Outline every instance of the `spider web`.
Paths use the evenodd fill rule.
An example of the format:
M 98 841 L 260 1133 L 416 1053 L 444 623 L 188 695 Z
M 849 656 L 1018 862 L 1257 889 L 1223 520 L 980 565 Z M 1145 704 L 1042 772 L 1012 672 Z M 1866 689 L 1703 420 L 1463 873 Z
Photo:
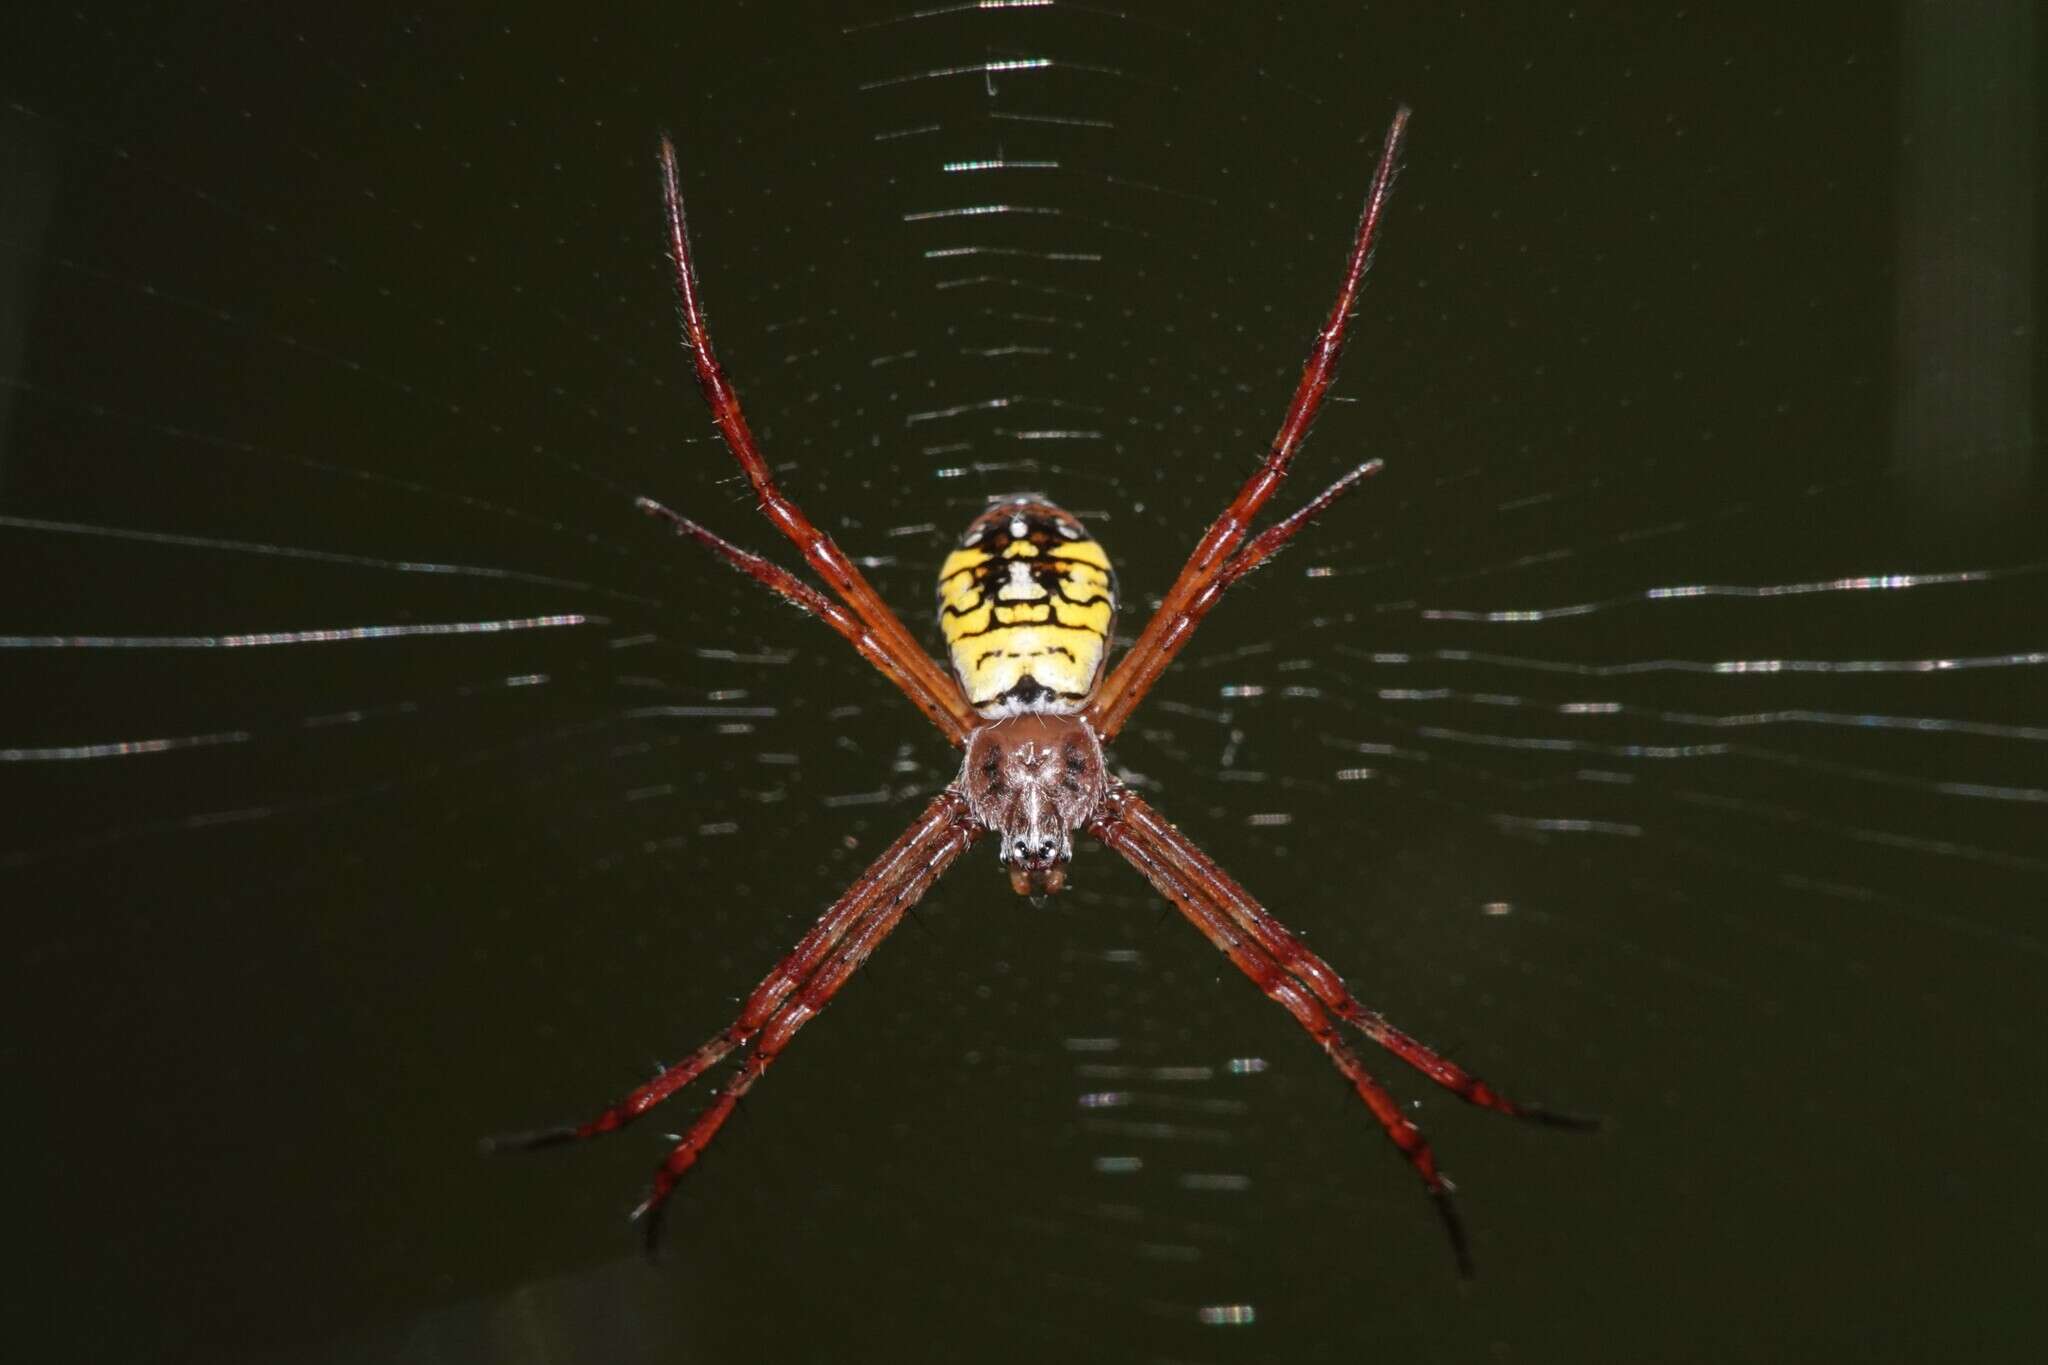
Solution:
M 1857 8 L 1797 28 L 1680 16 L 1530 22 L 1023 4 L 927 8 L 761 6 L 564 21 L 68 12 L 6 46 L 13 351 L 0 384 L 7 901 L 17 909 L 9 1036 L 19 1092 L 37 1096 L 13 1199 L 53 1275 L 16 1286 L 19 1336 L 203 1355 L 794 1358 L 1242 1360 L 1408 1353 L 1704 1357 L 1775 1341 L 2015 1349 L 2039 1174 L 2006 1136 L 2041 1065 L 2025 1048 L 2043 878 L 2042 545 L 2026 372 L 1948 411 L 1924 396 L 1927 280 L 1924 195 L 2012 199 L 1999 171 L 1931 191 L 1905 153 L 1924 51 Z M 1401 99 L 1419 114 L 1345 372 L 1282 506 L 1374 454 L 1389 467 L 1220 608 L 1115 749 L 1118 767 L 1393 1018 L 1515 1093 L 1611 1116 L 1610 1134 L 1576 1142 L 1468 1112 L 1396 1074 L 1466 1193 L 1483 1278 L 1461 1291 L 1423 1199 L 1311 1044 L 1102 849 L 1083 848 L 1068 895 L 1034 910 L 971 855 L 790 1053 L 679 1194 L 660 1271 L 641 1268 L 618 1219 L 689 1108 L 563 1158 L 477 1161 L 478 1134 L 586 1114 L 724 1023 L 738 997 L 951 773 L 945 746 L 841 643 L 632 514 L 646 493 L 792 565 L 714 441 L 674 341 L 651 168 L 654 130 L 675 135 L 720 352 L 785 483 L 928 641 L 932 571 L 988 494 L 1043 490 L 1086 520 L 1118 561 L 1131 631 L 1268 440 L 1333 285 L 1385 121 Z M 1770 1330 L 1727 1319 L 1731 1299 L 1775 1307 Z M 127 1315 L 80 1291 L 123 1283 Z

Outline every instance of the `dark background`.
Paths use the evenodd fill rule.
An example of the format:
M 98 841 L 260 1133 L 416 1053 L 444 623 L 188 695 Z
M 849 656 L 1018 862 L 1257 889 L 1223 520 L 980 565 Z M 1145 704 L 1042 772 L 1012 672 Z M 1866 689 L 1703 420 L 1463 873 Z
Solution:
M 900 8 L 779 4 L 530 15 L 87 6 L 8 20 L 0 68 L 7 271 L 0 281 L 0 901 L 7 913 L 8 1340 L 37 1358 L 539 1360 L 2032 1359 L 2042 1350 L 2039 982 L 2048 780 L 2038 445 L 2030 22 L 2024 8 L 1450 11 L 1445 6 Z M 1387 118 L 1415 106 L 1412 144 L 1339 390 L 1281 505 L 1373 454 L 1388 470 L 1220 608 L 1114 753 L 1120 768 L 1387 1012 L 1512 1092 L 1608 1116 L 1597 1137 L 1562 1136 L 1466 1109 L 1384 1060 L 1461 1185 L 1481 1275 L 1461 1285 L 1425 1198 L 1313 1045 L 1107 852 L 1084 847 L 1069 895 L 1035 910 L 975 851 L 780 1064 L 675 1199 L 664 1260 L 647 1269 L 623 1215 L 700 1090 L 629 1134 L 573 1152 L 479 1159 L 480 1135 L 585 1115 L 703 1036 L 951 772 L 946 746 L 840 642 L 634 514 L 643 492 L 794 564 L 733 478 L 675 346 L 651 156 L 658 129 L 676 137 L 718 342 L 785 481 L 925 637 L 935 564 L 986 495 L 1039 488 L 1087 519 L 1120 564 L 1130 631 L 1265 444 L 1328 299 Z

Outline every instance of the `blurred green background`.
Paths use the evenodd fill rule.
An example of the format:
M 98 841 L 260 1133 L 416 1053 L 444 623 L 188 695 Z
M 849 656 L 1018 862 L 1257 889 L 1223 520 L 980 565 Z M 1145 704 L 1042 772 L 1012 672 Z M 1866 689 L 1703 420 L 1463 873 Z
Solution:
M 8 19 L 0 72 L 8 222 L 0 424 L 0 787 L 16 1267 L 0 1291 L 16 1348 L 37 1359 L 640 1360 L 2036 1359 L 2041 1349 L 2038 993 L 2048 791 L 2043 691 L 2031 13 L 2022 7 L 1484 10 L 1408 7 L 753 5 L 563 11 L 82 7 Z M 674 135 L 720 350 L 784 479 L 928 641 L 933 569 L 987 495 L 1041 489 L 1086 519 L 1118 560 L 1130 631 L 1264 447 L 1329 298 L 1387 118 L 1404 101 L 1416 123 L 1344 375 L 1282 506 L 1374 454 L 1388 469 L 1219 610 L 1114 752 L 1121 769 L 1390 1016 L 1515 1093 L 1609 1118 L 1590 1139 L 1519 1126 L 1460 1106 L 1387 1063 L 1461 1187 L 1481 1274 L 1463 1285 L 1415 1182 L 1312 1044 L 1104 849 L 1084 847 L 1067 896 L 1034 910 L 977 849 L 787 1055 L 675 1199 L 665 1257 L 649 1270 L 622 1215 L 701 1095 L 588 1149 L 480 1160 L 479 1136 L 582 1116 L 698 1043 L 952 771 L 944 744 L 840 642 L 634 514 L 646 493 L 792 565 L 713 438 L 673 337 L 651 153 Z

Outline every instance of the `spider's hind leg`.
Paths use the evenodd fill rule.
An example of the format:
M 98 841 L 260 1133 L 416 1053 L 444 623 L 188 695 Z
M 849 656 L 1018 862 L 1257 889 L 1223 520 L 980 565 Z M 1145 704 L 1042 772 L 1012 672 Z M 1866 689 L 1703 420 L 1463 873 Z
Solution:
M 1410 112 L 1403 106 L 1389 126 L 1335 301 L 1313 344 L 1288 409 L 1263 461 L 1202 536 L 1133 646 L 1107 678 L 1089 708 L 1090 719 L 1105 744 L 1119 734 L 1137 706 L 1191 636 L 1196 626 L 1223 591 L 1298 529 L 1302 522 L 1347 490 L 1371 468 L 1365 465 L 1340 480 L 1307 508 L 1272 531 L 1266 550 L 1248 563 L 1239 555 L 1255 518 L 1285 478 L 1292 460 L 1305 442 L 1333 382 L 1394 178 Z
M 952 724 L 940 723 L 957 745 L 973 723 L 973 713 L 951 678 L 928 656 L 851 559 L 779 486 L 750 428 L 737 393 L 716 357 L 695 268 L 673 144 L 664 136 L 659 153 L 672 279 L 685 338 L 699 390 L 726 446 L 753 488 L 761 513 L 789 539 L 828 588 L 872 635 L 876 650 L 889 658 L 894 668 L 883 671 L 916 680 L 923 693 L 947 712 Z M 930 715 L 932 707 L 908 686 L 899 682 Z
M 909 697 L 956 747 L 963 746 L 972 727 L 972 717 L 957 687 L 948 684 L 943 691 L 935 691 L 923 673 L 908 666 L 855 615 L 774 562 L 735 545 L 692 520 L 649 498 L 636 499 L 638 509 L 669 524 L 676 534 L 689 538 L 721 558 L 729 566 L 828 626 L 854 646 L 858 653 Z

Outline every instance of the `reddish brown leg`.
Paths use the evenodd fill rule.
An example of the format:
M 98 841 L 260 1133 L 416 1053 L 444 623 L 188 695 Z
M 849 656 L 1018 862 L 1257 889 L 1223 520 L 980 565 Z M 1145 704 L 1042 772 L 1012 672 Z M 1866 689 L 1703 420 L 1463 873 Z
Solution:
M 1333 381 L 1394 174 L 1409 114 L 1405 107 L 1398 110 L 1386 134 L 1381 157 L 1360 218 L 1344 281 L 1308 358 L 1295 393 L 1266 458 L 1202 538 L 1133 647 L 1105 681 L 1087 714 L 1105 743 L 1118 734 L 1131 713 L 1188 638 L 1200 616 L 1190 616 L 1189 607 L 1220 577 L 1228 574 L 1233 554 L 1247 537 L 1251 522 L 1279 485 L 1307 435 Z
M 1337 500 L 1357 487 L 1363 480 L 1380 472 L 1384 462 L 1376 458 L 1367 461 L 1346 473 L 1302 507 L 1245 544 L 1231 559 L 1204 600 L 1200 595 L 1190 604 L 1189 611 L 1198 621 L 1221 595 L 1221 591 L 1238 581 L 1260 566 Z
M 1160 648 L 1152 652 L 1132 679 L 1119 715 L 1104 715 L 1099 723 L 1121 725 L 1161 676 L 1193 632 L 1229 588 L 1263 564 L 1328 507 L 1382 467 L 1382 461 L 1374 459 L 1351 470 L 1302 507 L 1240 547 L 1205 586 L 1192 597 L 1161 640 Z M 1113 731 L 1099 736 L 1106 742 L 1115 735 Z
M 850 935 L 861 936 L 855 926 L 892 905 L 900 915 L 978 834 L 963 798 L 950 786 L 874 861 L 755 989 L 731 1024 L 691 1054 L 583 1124 L 487 1139 L 484 1150 L 530 1149 L 589 1138 L 621 1129 L 691 1082 L 769 1025 L 794 993 L 807 984 Z
M 762 512 L 803 553 L 805 560 L 871 633 L 902 675 L 917 679 L 929 696 L 944 701 L 960 733 L 972 728 L 975 716 L 954 680 L 925 653 L 847 555 L 780 490 L 746 420 L 737 394 L 716 358 L 704 313 L 690 245 L 673 144 L 663 137 L 660 156 L 674 286 L 698 385 L 722 438 L 753 486 Z
M 952 690 L 942 696 L 932 696 L 922 679 L 905 672 L 873 633 L 844 608 L 771 561 L 733 545 L 692 520 L 644 496 L 635 502 L 642 511 L 667 521 L 681 535 L 687 536 L 725 560 L 730 566 L 826 624 L 852 644 L 860 655 L 905 693 L 957 748 L 965 743 L 969 732 L 952 710 L 952 702 L 959 694 Z
M 1115 792 L 1088 828 L 1090 833 L 1119 853 L 1268 996 L 1279 1004 L 1317 1041 L 1411 1166 L 1431 1197 L 1446 1228 L 1461 1276 L 1474 1274 L 1467 1238 L 1453 1202 L 1454 1185 L 1439 1171 L 1427 1138 L 1345 1042 L 1311 990 L 1289 973 L 1215 902 L 1204 888 L 1161 854 L 1158 847 L 1120 814 Z
M 1284 971 L 1301 980 L 1329 1010 L 1437 1084 L 1474 1105 L 1527 1120 L 1563 1127 L 1596 1128 L 1599 1121 L 1560 1113 L 1510 1100 L 1447 1058 L 1393 1026 L 1379 1013 L 1365 1007 L 1350 993 L 1338 973 L 1306 946 L 1181 832 L 1141 798 L 1118 783 L 1107 797 L 1107 806 L 1153 859 L 1167 866 L 1187 884 L 1196 887 Z
M 662 1211 L 677 1182 L 698 1160 L 746 1092 L 757 1082 L 805 1023 L 815 1018 L 948 866 L 984 832 L 967 815 L 965 803 L 949 789 L 945 797 L 959 807 L 926 843 L 921 861 L 873 899 L 865 916 L 841 938 L 820 966 L 761 1026 L 741 1064 L 710 1105 L 695 1120 L 656 1170 L 648 1195 L 633 1213 L 643 1221 L 644 1245 L 651 1256 L 659 1239 Z

